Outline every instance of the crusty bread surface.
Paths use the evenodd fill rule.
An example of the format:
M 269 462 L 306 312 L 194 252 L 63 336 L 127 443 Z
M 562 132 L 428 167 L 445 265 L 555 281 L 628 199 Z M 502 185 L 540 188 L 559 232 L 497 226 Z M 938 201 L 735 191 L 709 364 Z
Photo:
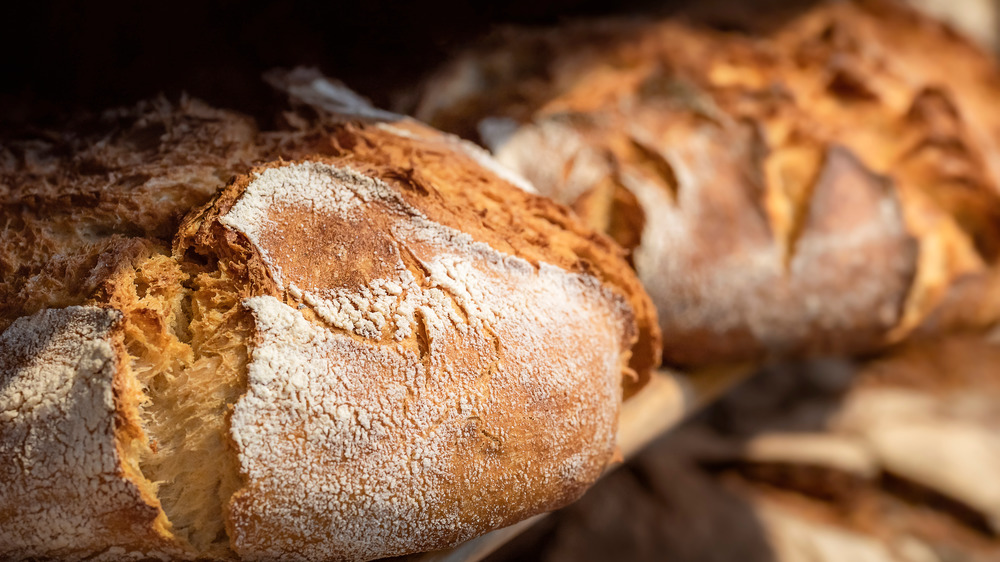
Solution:
M 568 503 L 584 492 L 614 457 L 617 414 L 623 396 L 640 388 L 660 359 L 656 313 L 616 245 L 580 224 L 565 208 L 528 192 L 530 185 L 494 164 L 483 151 L 412 121 L 288 113 L 284 130 L 260 132 L 250 119 L 185 99 L 176 106 L 160 101 L 104 115 L 83 132 L 4 145 L 0 253 L 3 334 L 0 338 L 0 465 L 0 557 L 361 560 L 438 549 Z M 55 542 L 53 530 L 74 528 Z
M 0 337 L 0 447 L 2 493 L 0 497 L 0 552 L 4 558 L 79 558 L 82 551 L 106 560 L 185 554 L 169 540 L 168 525 L 149 483 L 134 464 L 135 449 L 142 449 L 135 404 L 122 344 L 122 315 L 118 311 L 88 306 L 74 306 L 61 309 L 48 309 L 15 321 Z

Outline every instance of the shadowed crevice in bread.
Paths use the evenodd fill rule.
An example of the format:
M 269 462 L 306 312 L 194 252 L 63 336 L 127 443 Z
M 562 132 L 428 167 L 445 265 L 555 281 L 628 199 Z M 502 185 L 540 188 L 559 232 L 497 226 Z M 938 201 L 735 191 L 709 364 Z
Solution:
M 250 328 L 249 317 L 240 303 L 240 290 L 227 271 L 212 260 L 185 260 L 158 253 L 141 262 L 137 267 L 114 279 L 107 289 L 109 303 L 123 313 L 124 341 L 130 364 L 130 373 L 139 390 L 138 409 L 146 441 L 133 452 L 137 469 L 150 481 L 176 537 L 204 555 L 225 556 L 229 551 L 222 510 L 238 484 L 235 457 L 228 434 L 229 409 L 244 392 Z

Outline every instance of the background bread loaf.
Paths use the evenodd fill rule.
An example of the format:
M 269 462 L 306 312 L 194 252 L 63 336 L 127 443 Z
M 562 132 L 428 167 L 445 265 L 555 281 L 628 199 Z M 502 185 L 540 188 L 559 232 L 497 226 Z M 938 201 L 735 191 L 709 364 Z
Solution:
M 997 158 L 997 67 L 992 58 L 942 25 L 890 1 L 825 2 L 783 22 L 766 16 L 732 21 L 727 32 L 682 19 L 586 21 L 543 31 L 508 30 L 459 57 L 430 80 L 415 108 L 418 118 L 485 143 L 506 164 L 528 177 L 542 193 L 571 205 L 586 220 L 632 250 L 631 260 L 659 310 L 668 364 L 691 365 L 789 355 L 865 353 L 915 333 L 987 326 L 997 320 L 994 272 L 1000 240 L 999 162 Z

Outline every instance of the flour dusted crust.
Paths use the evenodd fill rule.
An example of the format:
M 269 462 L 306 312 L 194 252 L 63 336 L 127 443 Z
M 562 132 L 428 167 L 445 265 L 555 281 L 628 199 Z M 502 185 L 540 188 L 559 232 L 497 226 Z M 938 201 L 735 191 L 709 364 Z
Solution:
M 624 251 L 609 239 L 582 225 L 566 208 L 518 187 L 521 180 L 506 181 L 505 172 L 481 163 L 488 157 L 467 143 L 406 118 L 392 123 L 345 122 L 319 140 L 296 140 L 298 154 L 316 153 L 310 159 L 323 161 L 339 169 L 330 174 L 353 178 L 399 208 L 411 208 L 418 221 L 431 221 L 464 234 L 492 249 L 537 264 L 544 262 L 571 272 L 592 275 L 627 301 L 634 321 L 636 342 L 632 347 L 625 382 L 626 397 L 642 386 L 660 360 L 660 335 L 651 301 L 623 259 Z M 268 267 L 263 252 L 248 252 L 229 243 L 218 247 L 223 254 L 248 262 L 252 285 L 298 294 L 302 287 L 284 284 L 284 267 L 309 271 L 310 283 L 323 284 L 357 283 L 359 273 L 356 269 L 335 267 L 338 259 L 357 254 L 378 256 L 385 250 L 384 235 L 354 236 L 348 247 L 326 245 L 324 238 L 299 233 L 301 245 L 294 248 L 282 242 L 276 250 L 285 255 L 286 266 L 274 259 Z M 234 226 L 250 209 L 240 204 L 232 217 L 225 216 L 236 203 L 237 196 L 252 179 L 246 175 L 218 195 L 214 203 L 191 215 L 181 229 L 175 252 L 193 245 L 212 246 L 214 237 L 232 241 L 232 234 L 218 233 L 219 226 Z M 248 224 L 238 229 L 253 239 L 259 234 L 277 235 L 275 231 Z M 345 205 L 344 210 L 358 206 L 356 197 L 342 201 L 326 200 L 324 205 Z M 325 233 L 344 227 L 337 218 L 329 218 L 322 228 Z M 308 167 L 284 173 L 308 178 Z M 319 303 L 317 315 L 329 314 L 329 303 Z M 386 226 L 379 218 L 365 217 L 373 225 Z M 319 227 L 320 223 L 310 219 L 301 228 Z M 328 269 L 313 269 L 312 263 L 328 265 Z M 372 298 L 371 287 L 363 289 L 365 298 Z M 315 295 L 304 294 L 303 299 L 316 299 Z
M 18 320 L 0 335 L 0 537 L 0 557 L 7 559 L 40 558 L 117 560 L 158 558 L 164 559 L 184 553 L 168 539 L 158 502 L 148 494 L 148 482 L 125 465 L 126 423 L 119 419 L 129 408 L 120 403 L 124 381 L 120 335 L 121 313 L 94 307 L 71 307 L 58 310 L 46 310 Z
M 891 1 L 823 2 L 785 20 L 763 16 L 770 28 L 743 21 L 743 31 L 723 32 L 680 19 L 585 21 L 543 31 L 507 30 L 460 57 L 428 84 L 416 109 L 417 116 L 441 128 L 484 141 L 504 163 L 528 178 L 542 193 L 572 206 L 582 217 L 632 251 L 632 262 L 659 309 L 667 362 L 689 366 L 778 355 L 863 353 L 913 334 L 991 325 L 997 318 L 995 270 L 1000 242 L 1000 159 L 996 157 L 1000 119 L 993 102 L 1000 90 L 1000 75 L 992 58 L 943 26 Z
M 442 222 L 475 216 L 458 208 L 447 213 L 428 204 L 440 184 L 420 178 L 421 196 L 413 197 L 414 184 L 399 184 L 390 165 L 355 151 L 349 157 L 284 164 L 262 169 L 227 190 L 198 224 L 188 224 L 191 247 L 214 248 L 224 239 L 238 247 L 223 251 L 251 256 L 246 274 L 265 294 L 245 301 L 253 314 L 255 336 L 246 394 L 234 407 L 231 424 L 245 486 L 233 495 L 228 526 L 234 549 L 243 558 L 361 559 L 441 548 L 569 502 L 597 478 L 612 455 L 622 380 L 637 333 L 628 299 L 577 265 L 568 270 L 540 260 L 533 263 L 518 255 L 518 237 L 505 238 L 505 253 L 474 238 L 475 224 L 458 231 Z M 345 130 L 340 141 L 366 142 L 382 128 Z M 375 146 L 414 145 L 414 136 L 392 133 Z M 536 248 L 536 259 L 551 250 Z
M 184 99 L 178 106 L 157 102 L 102 116 L 103 133 L 48 135 L 45 142 L 11 141 L 0 154 L 0 330 L 0 461 L 0 557 L 7 559 L 257 559 L 361 560 L 441 548 L 573 501 L 596 479 L 614 456 L 617 415 L 622 398 L 640 388 L 660 358 L 655 312 L 616 245 L 582 225 L 563 207 L 530 193 L 531 186 L 464 141 L 388 113 L 327 114 L 325 105 L 285 117 L 289 124 L 276 131 L 257 131 L 252 120 Z M 328 89 L 310 76 L 313 94 Z

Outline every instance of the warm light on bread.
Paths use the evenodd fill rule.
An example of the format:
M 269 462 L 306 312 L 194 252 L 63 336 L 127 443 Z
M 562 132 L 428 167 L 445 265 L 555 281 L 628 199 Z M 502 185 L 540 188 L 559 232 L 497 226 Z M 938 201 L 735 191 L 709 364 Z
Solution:
M 199 198 L 183 219 L 157 208 L 159 224 L 137 229 L 116 224 L 112 210 L 60 208 L 70 227 L 100 231 L 89 245 L 65 247 L 90 257 L 63 268 L 69 280 L 92 276 L 92 283 L 63 282 L 3 309 L 10 326 L 0 337 L 0 409 L 16 423 L 0 426 L 0 462 L 9 468 L 0 474 L 0 508 L 0 557 L 101 557 L 121 558 L 362 560 L 443 548 L 578 498 L 614 457 L 618 409 L 624 396 L 641 387 L 660 358 L 653 307 L 614 244 L 579 224 L 565 208 L 528 192 L 524 181 L 496 166 L 482 151 L 409 120 L 386 122 L 324 115 L 302 128 L 235 139 L 234 160 L 191 152 L 189 174 L 236 175 L 214 194 L 181 190 L 163 200 L 178 209 Z M 20 221 L 49 244 L 39 252 L 14 243 L 20 274 L 0 281 L 4 294 L 16 294 L 53 277 L 45 252 L 60 249 L 60 227 L 46 222 L 46 204 L 32 199 L 30 182 L 13 170 L 27 204 L 5 207 L 4 221 Z M 77 491 L 60 497 L 45 493 L 46 481 L 74 477 L 69 454 L 94 459 L 102 468 L 87 484 L 96 496 Z M 102 401 L 82 414 L 72 408 L 80 385 L 100 385 Z M 103 430 L 86 439 L 42 427 L 34 420 L 49 419 L 51 428 L 98 423 Z M 21 387 L 39 379 L 54 389 L 42 401 L 24 402 Z M 117 202 L 130 208 L 153 205 L 153 194 L 123 190 Z M 58 544 L 46 539 L 47 528 L 61 529 L 69 523 L 79 528 Z M 275 159 L 242 173 L 248 153 Z M 18 437 L 24 430 L 46 441 L 47 447 L 32 448 Z M 119 519 L 100 515 L 112 491 Z M 63 466 L 57 476 L 35 472 L 47 465 Z M 31 504 L 40 516 L 27 516 L 23 504 Z

